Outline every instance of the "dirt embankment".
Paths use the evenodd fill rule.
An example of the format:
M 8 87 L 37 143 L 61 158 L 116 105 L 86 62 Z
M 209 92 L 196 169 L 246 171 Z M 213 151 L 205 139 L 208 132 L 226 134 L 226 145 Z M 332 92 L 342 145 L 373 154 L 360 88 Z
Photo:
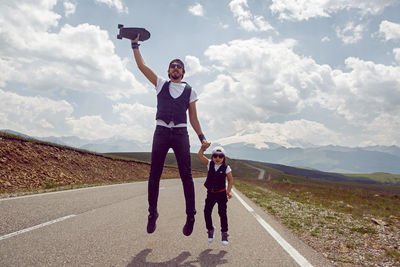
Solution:
M 68 185 L 76 185 L 115 182 L 122 182 L 140 180 L 144 180 L 148 178 L 150 167 L 149 163 L 119 159 L 114 159 L 97 154 L 76 150 L 66 147 L 37 142 L 32 142 L 19 138 L 4 136 L 0 136 L 0 193 L 10 193 L 22 191 L 32 191 L 45 188 Z M 175 178 L 179 177 L 178 169 L 173 167 L 165 167 L 163 173 L 162 178 Z M 204 173 L 193 171 L 192 173 L 194 177 L 204 176 Z

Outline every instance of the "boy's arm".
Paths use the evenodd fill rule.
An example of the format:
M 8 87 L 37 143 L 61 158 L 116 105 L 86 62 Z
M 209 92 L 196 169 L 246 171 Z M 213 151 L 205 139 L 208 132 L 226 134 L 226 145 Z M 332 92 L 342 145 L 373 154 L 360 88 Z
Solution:
M 232 198 L 231 190 L 233 185 L 233 179 L 232 172 L 230 172 L 228 173 L 227 174 L 228 185 L 227 190 L 227 195 L 229 199 Z
M 207 148 L 206 145 L 202 145 L 198 153 L 198 157 L 201 162 L 206 165 L 208 164 L 208 159 L 204 154 L 204 152 L 206 149 Z
M 157 76 L 153 71 L 153 70 L 148 67 L 145 63 L 142 57 L 138 47 L 137 45 L 134 49 L 133 47 L 133 52 L 136 63 L 139 69 L 150 82 L 155 86 L 156 86 L 157 82 Z M 131 40 L 131 43 L 134 44 L 138 42 L 139 40 L 139 35 L 140 37 L 139 33 L 138 36 L 133 40 Z

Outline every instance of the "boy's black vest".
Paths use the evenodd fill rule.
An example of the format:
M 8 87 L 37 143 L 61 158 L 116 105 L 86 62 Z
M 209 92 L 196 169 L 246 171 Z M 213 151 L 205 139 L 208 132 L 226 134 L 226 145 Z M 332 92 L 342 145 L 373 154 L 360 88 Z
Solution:
M 215 172 L 215 163 L 212 161 L 210 161 L 210 164 L 206 181 L 205 180 L 204 186 L 210 191 L 214 191 L 214 192 L 222 190 L 226 187 L 226 172 L 227 166 L 224 162 Z
M 191 93 L 191 88 L 187 83 L 182 93 L 178 98 L 174 99 L 170 94 L 169 89 L 170 81 L 167 82 L 165 82 L 160 92 L 157 96 L 157 110 L 156 119 L 162 120 L 168 124 L 173 121 L 175 125 L 183 123 L 187 123 L 186 112 L 189 106 L 190 97 Z

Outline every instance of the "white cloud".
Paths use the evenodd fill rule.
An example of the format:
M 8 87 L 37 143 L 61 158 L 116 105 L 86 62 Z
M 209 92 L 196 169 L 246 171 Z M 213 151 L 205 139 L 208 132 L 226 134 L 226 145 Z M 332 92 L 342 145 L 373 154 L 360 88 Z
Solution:
M 14 0 L 15 5 L 1 5 L 0 17 L 4 18 L 0 23 L 2 30 L 0 37 L 1 48 L 0 53 L 0 70 L 6 74 L 0 78 L 0 85 L 4 86 L 9 82 L 18 82 L 33 90 L 42 91 L 59 90 L 64 89 L 82 91 L 102 92 L 114 100 L 124 97 L 128 97 L 134 94 L 146 92 L 145 87 L 137 81 L 133 75 L 126 67 L 126 59 L 121 59 L 115 52 L 114 44 L 110 39 L 107 31 L 101 29 L 97 26 L 86 24 L 74 26 L 66 24 L 57 32 L 52 32 L 50 27 L 58 25 L 59 15 L 52 11 L 53 5 L 38 1 L 31 6 Z
M 337 12 L 342 10 L 355 9 L 360 11 L 361 15 L 371 14 L 376 15 L 382 12 L 387 7 L 393 5 L 398 2 L 395 0 L 371 0 L 367 1 L 363 0 L 343 0 L 339 1 L 319 0 L 305 0 L 301 1 L 295 0 L 273 0 L 270 8 L 273 13 L 278 13 L 281 20 L 307 20 L 311 18 L 328 17 Z
M 292 121 L 288 121 L 281 123 L 263 123 L 259 122 L 249 123 L 246 121 L 240 121 L 237 125 L 237 134 L 232 136 L 222 138 L 214 141 L 223 145 L 242 142 L 255 145 L 256 148 L 269 148 L 268 143 L 275 143 L 289 148 L 292 147 L 306 147 L 312 145 L 304 140 L 312 140 L 312 144 L 322 146 L 331 144 L 332 142 L 337 143 L 339 139 L 336 133 L 319 123 L 305 120 L 296 120 Z
M 338 27 L 337 26 L 335 30 L 338 38 L 340 38 L 344 44 L 354 44 L 358 42 L 358 41 L 362 39 L 362 34 L 365 30 L 365 26 L 361 24 L 355 26 L 353 22 L 349 22 L 342 28 Z
M 197 3 L 194 5 L 189 7 L 188 9 L 190 13 L 196 16 L 204 16 L 204 10 L 203 6 L 199 3 Z
M 312 108 L 318 107 L 331 112 L 342 119 L 342 123 L 362 128 L 381 117 L 396 118 L 400 121 L 400 66 L 388 66 L 354 58 L 348 58 L 345 62 L 347 72 L 339 69 L 333 69 L 327 65 L 320 65 L 310 58 L 298 55 L 294 51 L 297 42 L 289 39 L 279 43 L 274 42 L 268 39 L 253 39 L 247 40 L 235 40 L 225 44 L 209 47 L 204 54 L 211 60 L 216 62 L 216 68 L 220 73 L 215 80 L 205 85 L 198 104 L 202 119 L 207 122 L 207 126 L 216 133 L 215 139 L 223 138 L 246 128 L 245 121 L 249 125 L 267 124 L 268 126 L 281 129 L 279 124 L 268 124 L 268 118 L 275 116 L 283 116 L 299 114 L 307 107 Z M 398 142 L 398 138 L 390 133 L 385 133 L 385 129 L 376 129 L 379 133 L 387 138 L 386 142 Z M 325 136 L 331 136 L 327 142 L 340 144 L 341 143 L 325 126 Z M 295 144 L 294 140 L 288 141 L 281 140 L 281 144 L 286 146 Z M 364 132 L 362 137 L 371 136 Z M 255 130 L 253 140 L 257 140 Z M 262 130 L 257 131 L 262 136 Z M 218 112 L 215 112 L 217 106 Z
M 229 4 L 231 10 L 234 16 L 237 20 L 240 26 L 247 31 L 266 31 L 273 30 L 273 27 L 261 16 L 256 16 L 251 13 L 248 7 L 247 0 L 232 0 Z
M 60 15 L 52 11 L 57 1 L 44 1 L 36 0 L 28 1 L 17 0 L 13 1 L 0 1 L 0 22 L 1 36 L 5 36 L 7 34 L 11 41 L 22 40 L 28 40 L 32 37 L 34 32 L 45 31 L 55 26 L 58 26 L 58 21 L 61 17 Z M 10 25 L 20 25 L 24 30 L 24 34 L 21 34 L 18 32 L 9 31 Z M 2 50 L 7 48 L 1 39 Z M 18 45 L 18 43 L 11 42 L 12 45 Z
M 64 1 L 63 4 L 65 11 L 65 16 L 68 17 L 73 14 L 75 13 L 76 9 L 76 4 L 69 1 Z
M 129 105 L 125 104 L 116 104 L 113 111 L 120 117 L 121 123 L 117 124 L 108 123 L 99 115 L 84 116 L 77 118 L 73 116 L 74 109 L 72 105 L 64 100 L 53 100 L 43 97 L 21 96 L 17 94 L 0 89 L 0 129 L 10 129 L 34 136 L 42 137 L 47 136 L 78 136 L 84 139 L 89 139 L 93 140 L 98 139 L 109 138 L 117 135 L 128 139 L 150 144 L 152 135 L 153 127 L 149 128 L 149 122 L 154 121 L 155 115 L 155 109 L 138 104 Z
M 189 55 L 188 54 L 185 58 L 185 72 L 186 70 L 185 77 L 187 77 L 192 76 L 198 73 L 205 72 L 209 71 L 208 70 L 207 68 L 202 66 L 199 59 L 197 57 Z
M 280 115 L 296 114 L 302 110 L 304 106 L 318 101 L 320 93 L 332 87 L 331 69 L 325 65 L 318 65 L 312 59 L 299 56 L 292 50 L 297 43 L 293 40 L 286 40 L 281 43 L 275 43 L 271 40 L 254 38 L 249 40 L 235 40 L 223 45 L 209 47 L 205 53 L 209 59 L 217 62 L 216 66 L 221 72 L 214 81 L 205 85 L 199 101 L 199 110 L 206 110 L 201 115 L 208 124 L 217 134 L 217 139 L 237 131 L 238 127 L 235 121 L 240 120 L 246 121 L 250 124 L 258 122 L 266 122 L 271 116 Z M 215 112 L 217 106 L 219 113 Z
M 92 115 L 90 116 L 83 116 L 77 119 L 73 118 L 66 120 L 66 124 L 71 128 L 71 135 L 80 137 L 91 140 L 109 138 L 117 136 L 126 139 L 130 140 L 134 140 L 140 143 L 149 145 L 151 141 L 150 137 L 152 133 L 150 130 L 139 125 L 126 123 L 114 124 L 107 123 L 101 116 L 97 115 Z
M 396 61 L 399 63 L 400 63 L 400 48 L 394 48 L 393 51 L 394 56 Z
M 322 38 L 321 41 L 322 42 L 330 42 L 330 38 L 327 36 L 326 36 Z
M 293 49 L 296 44 L 294 40 L 288 39 L 281 43 L 274 43 L 272 40 L 254 38 L 249 40 L 235 40 L 227 44 L 209 47 L 204 54 L 211 60 L 218 61 L 220 70 L 229 74 L 228 76 L 222 75 L 218 76 L 213 86 L 205 86 L 205 95 L 209 92 L 217 92 L 216 88 L 221 88 L 219 93 L 229 93 L 227 97 L 231 97 L 234 102 L 239 101 L 244 103 L 237 103 L 237 106 L 243 107 L 247 107 L 253 111 L 251 112 L 253 118 L 263 119 L 275 114 L 281 114 L 296 113 L 304 105 L 303 100 L 311 97 L 321 84 L 329 84 L 329 75 L 330 71 L 329 67 L 317 65 L 312 59 L 300 56 L 294 53 Z M 259 107 L 261 110 L 257 111 Z
M 136 125 L 140 125 L 143 127 L 147 127 L 150 122 L 155 121 L 156 109 L 157 108 L 153 107 L 146 106 L 137 102 L 133 104 L 119 103 L 113 106 L 113 112 L 119 116 L 120 120 L 128 124 Z
M 0 89 L 0 114 L 4 114 L 0 118 L 0 129 L 11 129 L 32 135 L 40 136 L 43 131 L 50 134 L 58 135 L 63 131 L 68 130 L 64 120 L 70 117 L 73 111 L 73 107 L 64 100 L 56 101 L 41 97 L 31 97 L 21 96 L 11 92 L 4 91 Z
M 221 22 L 220 21 L 219 25 L 222 29 L 226 29 L 230 27 L 229 26 L 228 24 L 225 24 Z
M 368 129 L 368 135 L 366 139 L 369 141 L 369 145 L 388 145 L 386 146 L 397 145 L 397 147 L 400 143 L 400 134 L 399 136 L 400 128 L 400 121 L 399 119 L 400 115 L 400 111 L 396 114 L 383 114 L 374 119 L 371 123 L 366 126 L 366 129 Z
M 111 8 L 116 8 L 119 13 L 128 13 L 128 8 L 124 6 L 121 0 L 95 0 L 95 2 L 101 3 L 105 4 Z
M 0 74 L 1 72 L 0 79 L 0 87 L 5 87 L 7 83 L 7 82 L 13 74 L 14 70 L 14 63 L 11 58 L 5 58 L 0 57 Z
M 118 134 L 128 139 L 132 139 L 137 140 L 141 143 L 145 143 L 151 146 L 151 143 L 155 125 L 156 108 L 147 106 L 136 102 L 137 103 L 132 104 L 128 104 L 120 103 L 113 106 L 113 113 L 117 114 L 121 122 L 121 126 L 119 130 Z
M 350 72 L 335 71 L 333 74 L 336 85 L 336 89 L 331 94 L 331 101 L 325 102 L 333 105 L 330 108 L 337 106 L 337 112 L 342 115 L 350 122 L 356 125 L 367 125 L 372 120 L 385 114 L 392 116 L 396 114 L 400 115 L 400 107 L 398 103 L 400 103 L 400 66 L 388 66 L 351 57 L 346 59 L 345 63 Z M 337 98 L 342 100 L 334 104 L 333 99 Z
M 400 40 L 400 24 L 395 23 L 385 20 L 383 21 L 382 21 L 379 28 L 379 32 L 383 35 L 386 41 L 391 40 Z

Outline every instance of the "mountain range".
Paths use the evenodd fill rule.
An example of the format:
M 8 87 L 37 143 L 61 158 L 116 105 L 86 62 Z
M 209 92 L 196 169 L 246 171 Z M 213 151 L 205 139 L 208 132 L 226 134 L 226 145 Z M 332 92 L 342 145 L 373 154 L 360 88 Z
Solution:
M 344 173 L 366 173 L 383 172 L 387 173 L 400 174 L 400 148 L 396 146 L 343 147 L 344 146 L 323 146 L 308 148 L 287 148 L 277 144 L 272 143 L 268 143 L 268 148 L 257 148 L 250 144 L 240 143 L 233 143 L 229 144 L 223 144 L 229 158 L 250 160 L 298 167 L 311 168 L 327 172 Z M 60 137 L 32 137 L 10 130 L 1 130 L 4 132 L 25 137 L 33 138 L 48 142 L 74 147 L 100 153 L 113 152 L 147 152 L 151 151 L 151 146 L 147 144 L 125 139 L 121 137 L 114 137 L 106 139 L 92 140 L 82 139 L 76 136 Z M 198 146 L 194 145 L 191 152 L 197 153 Z
M 382 172 L 400 174 L 400 148 L 396 146 L 381 146 L 359 147 L 354 148 L 338 146 L 324 146 L 309 148 L 288 148 L 274 144 L 270 145 L 270 148 L 266 148 L 258 149 L 251 145 L 242 143 L 224 145 L 224 147 L 231 158 L 246 159 L 264 162 L 280 164 L 297 167 L 302 167 L 315 169 L 328 172 L 343 173 L 365 173 Z

